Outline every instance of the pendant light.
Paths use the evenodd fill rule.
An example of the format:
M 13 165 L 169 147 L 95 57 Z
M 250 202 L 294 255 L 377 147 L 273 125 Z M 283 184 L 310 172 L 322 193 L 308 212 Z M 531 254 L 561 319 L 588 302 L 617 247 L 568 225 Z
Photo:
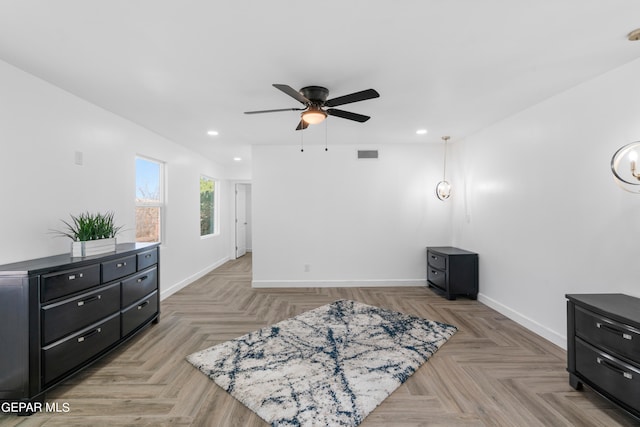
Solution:
M 436 189 L 436 194 L 439 200 L 446 200 L 450 197 L 451 191 L 451 186 L 447 180 L 446 182 L 446 154 L 447 142 L 450 138 L 450 136 L 443 136 L 442 139 L 444 142 L 444 156 L 443 175 L 443 179 L 437 184 Z
M 640 173 L 637 169 L 638 154 L 640 151 L 640 141 L 635 141 L 624 146 L 617 150 L 613 156 L 611 162 L 611 169 L 617 184 L 624 190 L 634 193 L 640 193 Z

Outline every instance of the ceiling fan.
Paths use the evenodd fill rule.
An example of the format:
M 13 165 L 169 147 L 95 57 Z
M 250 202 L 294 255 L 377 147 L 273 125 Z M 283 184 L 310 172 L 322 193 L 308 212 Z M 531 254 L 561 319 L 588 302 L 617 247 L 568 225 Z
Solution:
M 373 89 L 369 89 L 327 100 L 329 90 L 320 86 L 310 86 L 304 87 L 298 91 L 287 85 L 281 84 L 274 84 L 272 85 L 306 106 L 303 108 L 293 108 L 251 111 L 245 112 L 245 114 L 254 114 L 287 111 L 302 111 L 301 118 L 296 130 L 306 129 L 309 124 L 316 124 L 321 122 L 329 115 L 363 123 L 370 119 L 371 117 L 355 113 L 338 109 L 332 107 L 361 101 L 376 98 L 380 96 L 378 92 Z

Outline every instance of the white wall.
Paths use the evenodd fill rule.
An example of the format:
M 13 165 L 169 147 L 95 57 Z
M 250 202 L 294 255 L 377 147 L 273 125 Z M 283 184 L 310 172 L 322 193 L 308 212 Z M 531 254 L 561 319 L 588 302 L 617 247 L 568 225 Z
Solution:
M 380 158 L 376 160 L 356 160 L 357 146 L 329 142 L 329 152 L 318 146 L 306 146 L 304 153 L 292 146 L 259 146 L 253 148 L 252 199 L 253 207 L 253 286 L 263 286 L 412 285 L 426 283 L 426 246 L 447 245 L 450 241 L 450 205 L 435 198 L 434 189 L 442 174 L 442 144 L 385 145 L 379 147 Z
M 55 237 L 48 230 L 62 228 L 60 220 L 85 211 L 115 211 L 116 221 L 127 228 L 119 237 L 120 241 L 134 241 L 135 155 L 140 154 L 166 162 L 167 192 L 165 242 L 161 248 L 161 285 L 163 297 L 228 259 L 231 233 L 226 226 L 220 236 L 204 239 L 199 237 L 199 175 L 204 174 L 222 180 L 220 200 L 225 201 L 231 192 L 222 167 L 133 123 L 100 108 L 30 75 L 0 61 L 0 189 L 0 264 L 69 252 L 70 239 Z M 221 206 L 221 224 L 231 224 L 230 208 Z M 83 152 L 84 163 L 81 167 L 74 163 L 75 151 Z
M 640 266 L 637 249 L 640 236 L 640 196 L 623 191 L 614 183 L 610 169 L 611 156 L 622 145 L 640 139 L 640 86 L 636 83 L 640 68 L 640 59 L 563 93 L 498 123 L 453 146 L 457 173 L 452 185 L 464 190 L 453 199 L 453 244 L 478 252 L 480 257 L 480 300 L 508 315 L 559 345 L 566 347 L 566 293 L 625 293 L 640 297 Z

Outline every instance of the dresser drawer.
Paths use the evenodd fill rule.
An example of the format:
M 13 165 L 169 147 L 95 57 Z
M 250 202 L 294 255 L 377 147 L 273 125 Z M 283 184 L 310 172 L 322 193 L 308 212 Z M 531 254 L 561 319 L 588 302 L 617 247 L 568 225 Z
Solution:
M 154 247 L 154 249 L 137 254 L 137 270 L 142 270 L 153 265 L 157 264 L 158 260 L 158 251 Z
M 126 307 L 144 297 L 157 289 L 157 267 L 152 267 L 122 281 L 122 306 Z
M 115 280 L 124 277 L 133 273 L 136 271 L 136 255 L 132 255 L 130 256 L 102 263 L 102 279 L 103 283 Z
M 588 342 L 603 349 L 633 360 L 640 356 L 640 331 L 630 326 L 617 322 L 584 309 L 580 307 L 575 307 L 575 323 L 576 335 Z
M 606 392 L 616 399 L 632 408 L 637 408 L 640 401 L 640 366 L 628 364 L 592 346 L 577 338 L 576 341 L 576 371 L 589 381 L 595 384 L 602 390 Z
M 153 317 L 154 315 L 158 313 L 158 297 L 157 290 L 150 295 L 135 303 L 122 312 L 122 336 L 125 336 Z
M 447 266 L 447 257 L 443 255 L 429 251 L 428 252 L 427 256 L 428 264 L 428 265 L 437 269 L 446 270 Z
M 118 341 L 120 337 L 120 312 L 98 323 L 92 325 L 62 340 L 43 348 L 43 369 L 44 383 L 47 384 L 55 380 L 61 376 L 87 361 L 107 348 Z
M 43 344 L 48 344 L 114 313 L 120 310 L 120 284 L 116 283 L 78 296 L 67 300 L 45 306 L 41 309 L 42 319 Z
M 446 273 L 431 267 L 428 267 L 427 272 L 427 278 L 430 283 L 435 286 L 444 290 L 446 289 Z
M 41 301 L 46 302 L 57 298 L 76 293 L 100 284 L 100 266 L 97 264 L 70 270 L 43 275 L 41 283 Z

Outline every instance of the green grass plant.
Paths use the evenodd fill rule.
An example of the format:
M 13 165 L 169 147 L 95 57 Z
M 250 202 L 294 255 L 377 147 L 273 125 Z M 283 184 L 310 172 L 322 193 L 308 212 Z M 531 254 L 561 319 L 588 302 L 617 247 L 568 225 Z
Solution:
M 85 241 L 112 238 L 122 229 L 122 226 L 115 226 L 114 213 L 109 211 L 103 214 L 99 213 L 92 214 L 88 212 L 82 213 L 76 216 L 70 214 L 71 221 L 60 220 L 65 224 L 66 229 L 56 231 L 59 235 L 68 237 L 75 241 Z

